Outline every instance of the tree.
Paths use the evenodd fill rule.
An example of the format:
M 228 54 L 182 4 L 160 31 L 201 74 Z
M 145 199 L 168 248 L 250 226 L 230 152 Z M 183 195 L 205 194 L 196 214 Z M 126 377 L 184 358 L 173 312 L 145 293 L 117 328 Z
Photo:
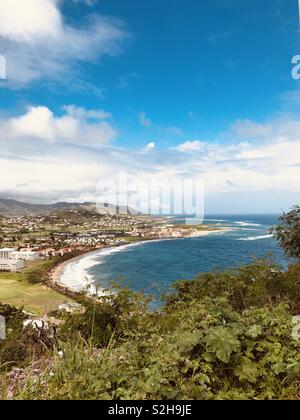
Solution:
M 280 225 L 272 229 L 272 232 L 277 240 L 278 244 L 282 247 L 285 253 L 288 257 L 292 257 L 300 258 L 300 206 L 294 206 L 288 213 L 284 213 L 280 218 Z

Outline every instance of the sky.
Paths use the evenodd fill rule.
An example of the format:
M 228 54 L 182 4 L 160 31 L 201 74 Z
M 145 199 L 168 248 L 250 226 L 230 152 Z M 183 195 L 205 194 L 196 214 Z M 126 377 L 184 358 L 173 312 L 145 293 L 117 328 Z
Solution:
M 151 176 L 163 183 L 184 178 L 201 178 L 205 185 L 206 213 L 249 213 L 278 212 L 300 202 L 300 81 L 292 78 L 292 57 L 300 54 L 300 36 L 298 0 L 217 0 L 212 2 L 194 0 L 0 0 L 0 54 L 6 59 L 7 79 L 0 82 L 0 196 L 37 202 L 74 201 L 94 201 L 100 181 L 126 169 L 132 179 L 145 179 Z

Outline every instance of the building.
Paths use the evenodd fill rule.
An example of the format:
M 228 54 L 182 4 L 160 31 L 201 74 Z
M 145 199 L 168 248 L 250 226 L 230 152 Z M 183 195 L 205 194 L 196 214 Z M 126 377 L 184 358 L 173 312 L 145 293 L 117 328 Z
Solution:
M 32 251 L 32 250 L 28 248 L 24 248 L 19 251 L 15 251 L 13 254 L 13 255 L 16 259 L 28 261 L 32 261 L 36 260 L 40 258 L 40 256 L 39 252 Z
M 0 249 L 0 260 L 7 260 L 11 258 L 12 258 L 13 253 L 17 252 L 17 249 L 15 248 L 4 248 Z
M 19 251 L 15 248 L 2 248 L 4 249 L 0 249 L 0 260 L 16 259 L 17 260 L 31 261 L 36 260 L 40 258 L 40 256 L 39 252 L 32 251 L 31 249 L 27 248 L 22 249 Z
M 41 255 L 44 257 L 49 257 L 62 256 L 60 257 L 64 256 L 65 252 L 69 252 L 70 251 L 62 250 L 57 250 L 53 248 L 48 248 L 46 249 L 41 251 Z
M 19 271 L 23 269 L 25 265 L 22 259 L 17 258 L 18 251 L 16 249 L 12 248 L 2 248 L 4 249 L 0 249 L 0 271 L 6 271 L 15 272 Z
M 0 271 L 4 271 L 15 272 L 21 271 L 23 269 L 25 265 L 23 261 L 22 260 L 8 259 L 0 259 Z

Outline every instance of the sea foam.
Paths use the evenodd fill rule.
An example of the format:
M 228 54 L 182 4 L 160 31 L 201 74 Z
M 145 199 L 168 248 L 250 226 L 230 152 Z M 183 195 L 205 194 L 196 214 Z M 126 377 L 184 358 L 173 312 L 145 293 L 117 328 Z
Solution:
M 236 240 L 243 241 L 253 241 L 267 239 L 271 238 L 274 236 L 271 234 L 267 234 L 269 235 L 264 235 L 252 237 L 243 238 L 239 238 Z
M 81 292 L 85 291 L 90 294 L 95 295 L 102 296 L 107 294 L 107 291 L 96 286 L 94 277 L 88 271 L 93 267 L 102 264 L 105 257 L 123 250 L 127 248 L 139 245 L 146 242 L 138 242 L 140 243 L 129 244 L 121 246 L 94 251 L 67 263 L 60 278 L 60 284 L 77 292 Z

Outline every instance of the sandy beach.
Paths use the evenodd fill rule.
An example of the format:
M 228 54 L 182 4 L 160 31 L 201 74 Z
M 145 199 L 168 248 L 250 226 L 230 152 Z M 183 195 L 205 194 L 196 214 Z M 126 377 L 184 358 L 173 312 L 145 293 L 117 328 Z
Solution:
M 85 291 L 90 295 L 105 296 L 111 293 L 107 290 L 95 285 L 92 276 L 88 274 L 87 270 L 101 263 L 101 258 L 102 258 L 113 253 L 119 252 L 126 248 L 141 245 L 147 242 L 154 242 L 152 241 L 142 241 L 138 242 L 110 247 L 109 246 L 87 252 L 63 262 L 55 267 L 49 274 L 50 285 L 61 287 L 68 290 L 73 293 L 79 293 Z
M 108 247 L 88 252 L 70 259 L 59 264 L 49 273 L 50 284 L 67 289 L 73 293 L 79 293 L 86 290 L 93 295 L 97 293 L 102 296 L 105 293 L 100 290 L 96 289 L 92 281 L 91 276 L 88 275 L 85 270 L 95 264 L 84 264 L 83 261 L 90 261 L 97 257 L 99 258 L 103 252 L 113 249 L 114 248 Z
M 75 257 L 57 265 L 49 274 L 50 279 L 53 284 L 56 285 L 62 286 L 61 279 L 64 273 L 65 267 L 69 264 L 73 262 L 79 261 L 84 255 L 88 255 L 86 254 L 82 254 L 82 255 Z M 71 290 L 74 291 L 76 290 Z

